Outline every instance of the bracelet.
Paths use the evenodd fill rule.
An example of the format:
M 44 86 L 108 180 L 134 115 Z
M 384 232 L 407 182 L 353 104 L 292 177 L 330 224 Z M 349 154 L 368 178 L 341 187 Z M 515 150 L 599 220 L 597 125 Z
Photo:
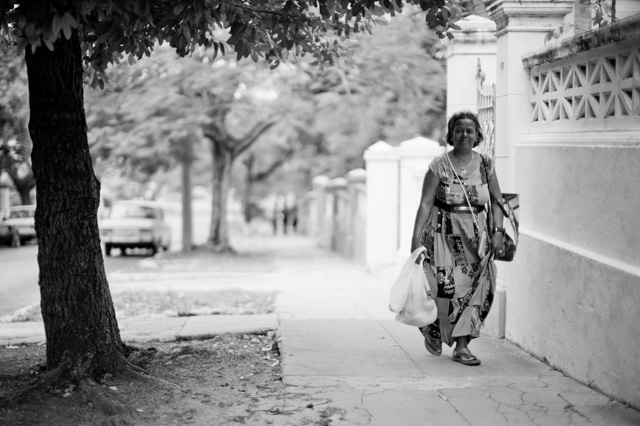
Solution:
M 503 227 L 495 227 L 494 232 L 502 232 L 504 235 L 506 232 L 504 227 Z

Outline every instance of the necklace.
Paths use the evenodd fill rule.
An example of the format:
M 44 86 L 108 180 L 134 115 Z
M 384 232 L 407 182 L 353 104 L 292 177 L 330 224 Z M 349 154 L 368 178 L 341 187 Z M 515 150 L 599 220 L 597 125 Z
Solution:
M 470 167 L 474 160 L 475 158 L 473 150 L 472 152 L 472 157 L 468 164 L 465 166 L 461 165 L 453 154 L 451 155 L 453 158 L 455 162 L 461 170 L 461 175 L 464 176 L 467 174 L 467 169 Z

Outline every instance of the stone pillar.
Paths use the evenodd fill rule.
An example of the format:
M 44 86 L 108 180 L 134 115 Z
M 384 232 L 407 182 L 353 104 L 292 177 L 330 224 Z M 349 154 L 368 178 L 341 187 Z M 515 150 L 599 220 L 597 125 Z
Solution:
M 423 180 L 433 158 L 445 152 L 445 148 L 435 141 L 422 137 L 417 137 L 400 143 L 399 149 L 400 163 L 399 203 L 400 207 L 399 216 L 399 245 L 397 257 L 398 262 L 404 263 L 409 255 L 414 223 L 421 196 Z
M 379 141 L 365 151 L 364 158 L 366 163 L 367 177 L 366 185 L 367 191 L 366 264 L 367 269 L 373 270 L 395 263 L 398 246 L 398 219 L 399 207 L 398 203 L 399 165 L 399 154 L 395 148 L 383 141 Z
M 348 231 L 347 239 L 346 243 L 348 248 L 347 255 L 351 258 L 357 258 L 358 250 L 362 245 L 365 235 L 362 231 L 363 227 L 363 219 L 358 213 L 363 210 L 363 206 L 359 206 L 359 191 L 362 186 L 366 184 L 366 171 L 363 169 L 355 169 L 348 172 L 346 176 L 348 183 L 348 197 L 349 201 L 348 216 L 348 223 L 347 227 Z
M 329 246 L 332 250 L 344 255 L 347 229 L 346 228 L 347 225 L 346 220 L 347 216 L 344 211 L 345 206 L 340 196 L 346 192 L 348 181 L 344 178 L 334 178 L 326 187 L 327 200 L 325 217 L 327 218 L 327 233 L 329 237 Z
M 319 245 L 323 247 L 329 247 L 329 242 L 326 230 L 326 224 L 325 219 L 326 211 L 326 186 L 329 184 L 330 180 L 327 176 L 316 176 L 312 181 L 315 205 L 315 212 L 311 212 L 312 216 L 311 220 L 310 233 L 311 238 L 315 238 Z
M 532 89 L 527 72 L 521 59 L 524 53 L 543 47 L 545 37 L 550 29 L 562 26 L 566 15 L 573 11 L 574 0 L 485 0 L 487 11 L 496 23 L 497 51 L 496 104 L 495 151 L 496 167 L 502 192 L 517 192 L 517 187 L 515 168 L 515 146 L 529 130 L 531 113 L 530 94 Z M 507 284 L 517 278 L 511 265 L 500 261 L 496 292 L 491 312 L 485 323 L 486 332 L 498 337 L 504 337 L 506 324 Z
M 491 0 L 486 3 L 488 12 L 497 25 L 497 64 L 496 95 L 496 166 L 503 192 L 516 192 L 514 164 L 514 146 L 528 130 L 530 124 L 531 110 L 529 99 L 531 89 L 527 72 L 522 63 L 522 57 L 524 53 L 544 46 L 544 39 L 549 30 L 563 25 L 565 16 L 573 10 L 574 0 Z
M 454 39 L 447 43 L 447 105 L 446 116 L 449 117 L 454 113 L 461 110 L 470 110 L 477 113 L 477 82 L 478 64 L 480 63 L 487 82 L 492 83 L 496 81 L 496 52 L 495 23 L 488 19 L 474 15 L 470 15 L 457 23 L 462 29 L 453 31 Z

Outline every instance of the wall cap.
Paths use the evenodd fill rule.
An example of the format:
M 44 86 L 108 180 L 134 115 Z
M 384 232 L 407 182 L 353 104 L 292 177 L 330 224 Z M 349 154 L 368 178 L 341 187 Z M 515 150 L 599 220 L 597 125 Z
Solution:
M 365 161 L 378 160 L 398 160 L 399 155 L 396 148 L 387 143 L 383 141 L 379 141 L 369 147 L 364 153 L 364 157 Z
M 561 20 L 574 9 L 575 4 L 575 0 L 495 0 L 487 2 L 486 11 L 496 23 L 497 37 L 515 26 L 520 27 L 524 26 L 527 27 L 532 25 L 536 27 L 544 26 L 548 22 L 550 27 L 556 25 L 556 20 Z M 509 22 L 513 19 L 514 22 Z
M 315 187 L 321 187 L 325 186 L 329 183 L 331 179 L 329 177 L 322 175 L 321 175 L 314 177 L 312 180 L 312 185 Z
M 416 159 L 424 157 L 431 157 L 439 155 L 444 152 L 444 148 L 438 142 L 418 135 L 417 137 L 404 141 L 399 144 L 399 151 L 402 158 Z
M 470 15 L 456 22 L 456 23 L 460 28 L 461 26 L 461 30 L 455 30 L 451 31 L 455 34 L 474 32 L 495 32 L 496 27 L 496 23 L 490 19 L 486 18 L 476 15 Z
M 348 185 L 348 180 L 342 177 L 338 177 L 338 178 L 333 179 L 329 182 L 327 186 L 327 190 L 336 190 L 344 188 Z
M 366 170 L 361 168 L 357 168 L 350 171 L 346 174 L 346 177 L 349 182 L 362 182 L 366 181 L 366 178 L 367 174 Z
M 580 53 L 585 52 L 608 45 L 617 43 L 640 36 L 640 15 L 635 15 L 617 22 L 609 26 L 589 31 L 561 41 L 551 46 L 547 46 L 525 54 L 522 58 L 525 68 L 531 68 L 542 64 L 556 61 L 572 57 Z
M 440 144 L 436 141 L 426 138 L 422 136 L 418 136 L 404 141 L 399 144 L 401 149 L 408 148 L 434 148 L 432 147 L 441 148 Z

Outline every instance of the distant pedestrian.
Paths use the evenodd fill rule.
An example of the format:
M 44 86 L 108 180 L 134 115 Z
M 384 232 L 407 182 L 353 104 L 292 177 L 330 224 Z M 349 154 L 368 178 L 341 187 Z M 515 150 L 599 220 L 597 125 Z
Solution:
M 412 239 L 412 252 L 421 245 L 425 247 L 423 267 L 438 309 L 438 317 L 435 323 L 420 329 L 424 339 L 425 348 L 433 355 L 442 355 L 442 342 L 450 346 L 455 343 L 452 360 L 467 365 L 480 365 L 480 360 L 469 351 L 469 341 L 479 336 L 481 325 L 489 313 L 495 291 L 496 271 L 492 255 L 501 255 L 503 248 L 503 213 L 497 204 L 502 198 L 500 187 L 492 159 L 473 150 L 484 139 L 477 116 L 468 110 L 454 114 L 448 122 L 446 140 L 453 149 L 435 158 L 431 163 L 424 179 L 421 200 L 416 216 Z M 493 212 L 495 231 L 489 242 L 485 206 L 488 202 Z
M 285 199 L 284 195 L 276 194 L 274 199 L 272 220 L 273 230 L 273 234 L 276 235 L 278 234 L 279 223 L 284 222 Z
M 294 233 L 296 233 L 298 216 L 297 211 L 297 198 L 293 192 L 288 192 L 285 197 L 283 212 L 283 230 L 284 234 L 287 234 L 289 230 L 290 225 Z

